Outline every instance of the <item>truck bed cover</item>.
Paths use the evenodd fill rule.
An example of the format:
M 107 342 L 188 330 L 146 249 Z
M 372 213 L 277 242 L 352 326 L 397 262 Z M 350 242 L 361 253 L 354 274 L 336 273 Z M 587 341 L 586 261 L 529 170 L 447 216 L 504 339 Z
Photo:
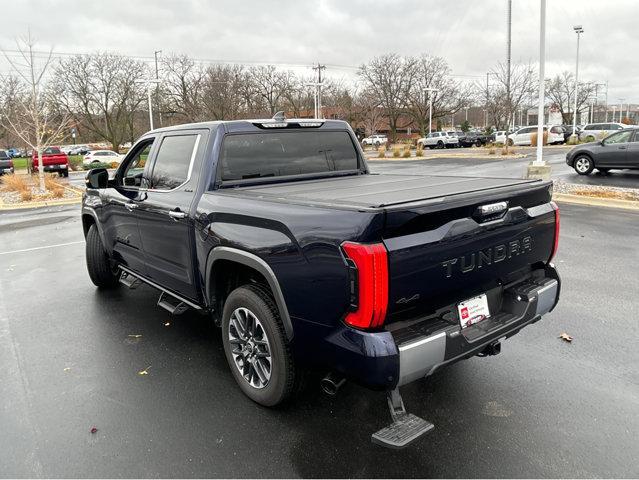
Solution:
M 540 180 L 524 180 L 508 178 L 497 178 L 421 175 L 370 174 L 361 175 L 287 182 L 248 186 L 219 190 L 221 192 L 276 201 L 285 201 L 304 204 L 346 208 L 375 209 L 431 200 L 469 193 L 535 183 L 541 186 Z

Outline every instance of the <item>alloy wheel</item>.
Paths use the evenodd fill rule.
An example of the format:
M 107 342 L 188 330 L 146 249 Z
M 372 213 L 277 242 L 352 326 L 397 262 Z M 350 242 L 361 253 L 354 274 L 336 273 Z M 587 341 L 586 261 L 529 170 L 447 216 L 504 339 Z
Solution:
M 578 172 L 583 173 L 587 172 L 589 170 L 590 166 L 590 161 L 588 158 L 584 157 L 580 157 L 576 160 L 575 164 L 575 168 Z
M 272 364 L 269 340 L 262 324 L 255 314 L 246 308 L 241 307 L 234 310 L 229 320 L 228 337 L 232 348 L 231 352 L 236 367 L 246 382 L 256 389 L 261 389 L 267 386 L 271 377 L 272 369 Z

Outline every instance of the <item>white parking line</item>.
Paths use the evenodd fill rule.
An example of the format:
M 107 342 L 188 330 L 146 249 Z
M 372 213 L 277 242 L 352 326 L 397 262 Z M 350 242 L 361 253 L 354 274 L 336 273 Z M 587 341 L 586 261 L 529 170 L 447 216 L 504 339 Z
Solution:
M 27 252 L 45 249 L 54 248 L 73 245 L 85 243 L 84 241 L 75 241 L 77 242 L 72 242 L 60 244 L 50 245 L 30 248 L 10 251 L 0 252 L 0 255 L 5 255 L 19 253 Z

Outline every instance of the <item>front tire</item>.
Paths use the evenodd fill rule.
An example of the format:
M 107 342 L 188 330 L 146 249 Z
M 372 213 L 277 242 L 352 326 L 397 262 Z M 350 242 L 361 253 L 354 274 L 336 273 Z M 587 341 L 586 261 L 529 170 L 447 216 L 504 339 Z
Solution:
M 574 159 L 574 168 L 576 172 L 580 175 L 587 175 L 591 173 L 594 168 L 593 162 L 591 158 L 585 155 L 581 155 Z
M 251 284 L 237 288 L 230 293 L 224 305 L 222 323 L 223 345 L 228 364 L 239 387 L 250 399 L 261 405 L 269 407 L 275 406 L 289 399 L 295 389 L 296 381 L 296 369 L 292 354 L 285 336 L 284 328 L 277 308 L 272 297 L 265 288 Z
M 104 247 L 96 227 L 94 224 L 90 226 L 86 239 L 86 262 L 89 275 L 93 283 L 100 288 L 113 288 L 119 285 L 117 270 L 112 267 L 110 259 Z

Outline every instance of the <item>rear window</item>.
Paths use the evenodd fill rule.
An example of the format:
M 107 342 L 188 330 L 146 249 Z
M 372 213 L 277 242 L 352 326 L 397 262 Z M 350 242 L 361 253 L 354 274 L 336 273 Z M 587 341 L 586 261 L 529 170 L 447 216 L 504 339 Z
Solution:
M 61 150 L 57 147 L 48 147 L 42 151 L 45 154 L 60 154 L 61 152 Z
M 224 140 L 220 161 L 222 181 L 231 181 L 270 177 L 275 177 L 357 170 L 359 166 L 357 152 L 348 132 L 297 131 L 289 132 L 274 132 L 250 134 L 229 135 Z

